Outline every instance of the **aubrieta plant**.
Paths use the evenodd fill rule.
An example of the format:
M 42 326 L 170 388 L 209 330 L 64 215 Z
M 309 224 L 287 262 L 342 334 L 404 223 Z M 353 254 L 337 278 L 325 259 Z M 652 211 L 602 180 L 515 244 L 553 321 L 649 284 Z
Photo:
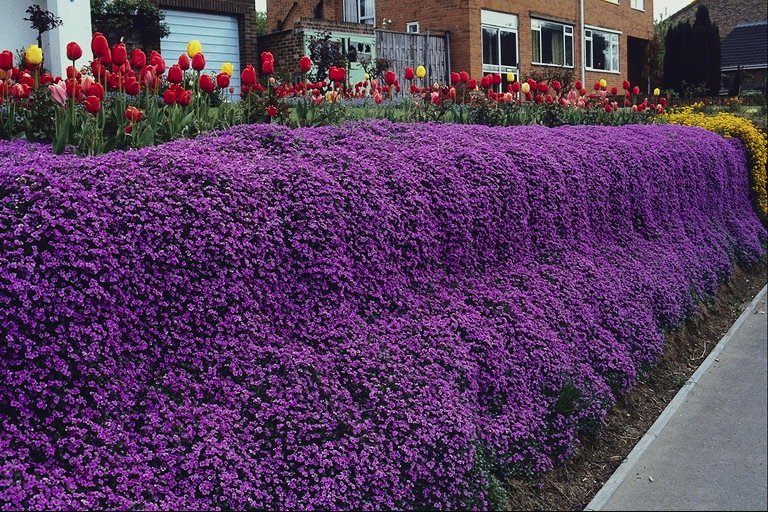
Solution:
M 23 141 L 0 142 L 0 482 L 0 504 L 6 509 L 480 509 L 505 503 L 503 483 L 509 476 L 536 476 L 571 456 L 581 434 L 594 432 L 609 407 L 661 357 L 665 333 L 676 328 L 727 280 L 736 264 L 751 265 L 765 257 L 767 233 L 750 204 L 747 160 L 741 142 L 699 129 L 681 126 L 488 127 L 372 121 L 335 127 L 289 129 L 278 125 L 251 125 L 153 147 L 84 158 Z

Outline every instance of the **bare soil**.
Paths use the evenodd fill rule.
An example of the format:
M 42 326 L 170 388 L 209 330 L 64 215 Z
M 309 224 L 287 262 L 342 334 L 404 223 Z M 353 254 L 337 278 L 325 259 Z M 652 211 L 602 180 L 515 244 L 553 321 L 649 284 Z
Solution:
M 765 262 L 750 269 L 737 268 L 729 282 L 722 285 L 715 299 L 702 307 L 696 318 L 688 322 L 678 331 L 666 338 L 664 356 L 647 379 L 638 384 L 631 392 L 621 397 L 606 417 L 603 426 L 595 437 L 583 438 L 575 456 L 565 464 L 541 476 L 535 481 L 511 480 L 507 482 L 510 510 L 583 510 L 630 452 L 754 297 L 766 283 L 767 275 Z

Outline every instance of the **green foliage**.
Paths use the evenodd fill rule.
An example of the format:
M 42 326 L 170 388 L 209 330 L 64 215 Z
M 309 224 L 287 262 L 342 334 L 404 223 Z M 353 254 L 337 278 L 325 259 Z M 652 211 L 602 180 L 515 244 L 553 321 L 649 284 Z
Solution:
M 132 43 L 139 47 L 148 47 L 155 44 L 162 38 L 171 34 L 168 26 L 164 21 L 165 17 L 156 4 L 149 0 L 91 0 L 91 8 L 92 28 L 93 32 L 102 32 L 110 42 L 122 41 Z
M 267 12 L 256 12 L 256 18 L 255 23 L 256 31 L 256 35 L 259 36 L 267 34 L 268 31 L 267 26 Z

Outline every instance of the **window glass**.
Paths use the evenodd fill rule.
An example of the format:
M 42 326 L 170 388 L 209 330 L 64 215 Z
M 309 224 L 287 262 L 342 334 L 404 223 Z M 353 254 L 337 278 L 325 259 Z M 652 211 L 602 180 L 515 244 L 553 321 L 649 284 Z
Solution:
M 482 31 L 483 33 L 483 64 L 499 65 L 499 63 L 498 29 L 483 27 Z
M 517 67 L 517 36 L 515 32 L 500 30 L 500 41 L 501 57 L 500 62 L 502 66 L 510 66 Z

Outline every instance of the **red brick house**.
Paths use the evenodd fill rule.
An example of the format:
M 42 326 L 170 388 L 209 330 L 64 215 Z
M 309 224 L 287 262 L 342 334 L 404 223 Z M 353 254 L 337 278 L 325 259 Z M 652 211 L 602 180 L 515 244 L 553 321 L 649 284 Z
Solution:
M 411 32 L 450 33 L 450 61 L 452 70 L 466 70 L 476 77 L 484 73 L 513 71 L 524 77 L 535 71 L 570 70 L 576 78 L 584 77 L 588 84 L 603 78 L 616 85 L 626 78 L 640 84 L 646 44 L 653 34 L 653 0 L 592 0 L 539 2 L 530 0 L 445 0 L 439 2 L 403 2 L 399 0 L 267 0 L 267 31 L 289 30 L 301 18 L 316 18 L 365 24 L 381 29 Z

